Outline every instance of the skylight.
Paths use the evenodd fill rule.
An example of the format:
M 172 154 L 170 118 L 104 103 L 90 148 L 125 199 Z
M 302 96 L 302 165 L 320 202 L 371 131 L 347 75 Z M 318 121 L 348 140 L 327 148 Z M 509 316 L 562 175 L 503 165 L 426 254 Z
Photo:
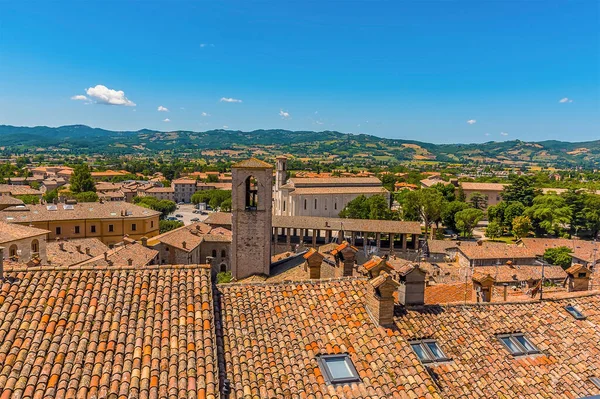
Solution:
M 426 340 L 421 340 L 411 341 L 410 344 L 414 352 L 418 356 L 422 363 L 429 363 L 434 362 L 445 361 L 449 360 L 445 355 L 435 340 L 428 339 Z
M 600 378 L 595 376 L 591 376 L 593 377 L 590 377 L 590 381 L 595 385 L 596 385 L 596 387 L 600 388 Z
M 576 319 L 581 320 L 586 318 L 580 311 L 573 306 L 571 305 L 569 305 L 564 308 Z
M 514 334 L 507 334 L 499 335 L 498 338 L 504 345 L 509 351 L 514 356 L 530 354 L 535 354 L 540 352 L 524 335 L 520 333 Z
M 350 358 L 347 354 L 341 354 L 339 355 L 323 355 L 318 357 L 318 363 L 324 377 L 329 384 L 346 384 L 360 381 L 360 378 Z

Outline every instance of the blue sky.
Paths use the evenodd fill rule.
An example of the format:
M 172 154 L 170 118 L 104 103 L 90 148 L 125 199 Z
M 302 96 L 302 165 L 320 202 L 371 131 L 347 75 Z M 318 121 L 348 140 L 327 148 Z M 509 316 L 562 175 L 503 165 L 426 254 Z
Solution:
M 281 128 L 295 130 L 334 130 L 439 143 L 553 139 L 575 141 L 600 139 L 600 6 L 596 0 L 584 1 L 288 1 L 278 2 L 256 1 L 1 1 L 0 6 L 0 124 L 57 126 L 68 124 L 82 124 L 116 130 L 158 129 L 163 130 L 184 130 Z

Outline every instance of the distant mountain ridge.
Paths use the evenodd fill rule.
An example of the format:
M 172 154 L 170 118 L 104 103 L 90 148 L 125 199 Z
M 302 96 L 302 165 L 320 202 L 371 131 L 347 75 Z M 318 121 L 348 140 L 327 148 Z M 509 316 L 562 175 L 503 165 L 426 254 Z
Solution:
M 552 140 L 536 142 L 526 142 L 517 140 L 476 144 L 433 144 L 414 140 L 382 138 L 365 134 L 348 134 L 335 131 L 292 131 L 280 129 L 263 129 L 246 132 L 220 129 L 200 132 L 178 130 L 166 132 L 144 129 L 136 131 L 113 131 L 81 125 L 72 125 L 56 127 L 39 126 L 27 127 L 0 125 L 0 149 L 4 154 L 42 149 L 61 150 L 84 154 L 101 153 L 116 155 L 137 154 L 146 156 L 155 153 L 194 155 L 203 150 L 242 150 L 254 147 L 264 147 L 268 150 L 289 153 L 302 157 L 321 157 L 325 155 L 341 157 L 358 157 L 380 161 L 434 160 L 444 162 L 490 162 L 551 164 L 561 166 L 573 166 L 596 167 L 600 164 L 600 140 L 575 143 Z

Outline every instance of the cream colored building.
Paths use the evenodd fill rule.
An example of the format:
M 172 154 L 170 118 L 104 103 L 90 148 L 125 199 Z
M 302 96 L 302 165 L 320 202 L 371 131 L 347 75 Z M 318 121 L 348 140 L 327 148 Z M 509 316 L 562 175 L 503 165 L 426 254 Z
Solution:
M 0 222 L 28 225 L 49 231 L 49 239 L 64 238 L 85 238 L 94 237 L 99 239 L 107 245 L 113 245 L 122 241 L 125 234 L 132 239 L 138 240 L 144 237 L 152 237 L 159 234 L 159 218 L 160 212 L 125 202 L 119 201 L 118 202 L 92 203 L 80 203 L 73 205 L 60 204 L 19 206 L 8 208 L 0 213 Z
M 5 258 L 18 262 L 26 263 L 35 259 L 39 260 L 42 263 L 46 263 L 47 256 L 46 247 L 47 238 L 49 231 L 32 227 L 0 222 L 0 246 L 5 248 L 3 254 Z
M 466 198 L 466 201 L 469 202 L 473 194 L 477 192 L 487 197 L 487 206 L 492 206 L 497 204 L 502 201 L 501 194 L 506 184 L 496 183 L 489 183 L 467 182 L 461 182 L 460 185 L 462 188 Z
M 382 186 L 382 182 L 377 178 L 373 177 L 319 178 L 291 178 L 286 180 L 286 157 L 277 157 L 276 180 L 273 205 L 274 215 L 281 216 L 339 217 L 340 211 L 351 201 L 361 195 L 367 196 L 380 195 L 384 196 L 388 204 L 390 200 L 390 192 Z

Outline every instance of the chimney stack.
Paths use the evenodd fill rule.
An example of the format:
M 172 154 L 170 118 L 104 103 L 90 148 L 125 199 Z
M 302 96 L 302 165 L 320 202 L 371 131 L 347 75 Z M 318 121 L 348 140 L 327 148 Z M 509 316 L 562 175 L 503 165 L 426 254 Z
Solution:
M 104 260 L 107 261 L 108 261 L 108 252 L 104 252 L 103 254 L 104 256 Z
M 567 276 L 565 281 L 567 285 L 568 292 L 581 291 L 585 291 L 589 290 L 589 285 L 592 273 L 591 270 L 581 264 L 575 264 L 566 270 Z
M 4 252 L 4 247 L 0 247 L 0 281 L 3 281 L 4 279 L 4 267 L 3 263 L 4 259 L 3 250 Z
M 89 247 L 86 247 L 85 250 L 86 255 L 91 256 L 91 251 Z
M 60 250 L 63 251 L 64 251 L 64 243 L 60 242 L 59 245 Z
M 186 241 L 183 241 L 182 243 L 182 247 L 185 249 L 187 249 L 187 245 Z
M 313 248 L 312 248 L 303 256 L 306 261 L 306 266 L 308 269 L 310 279 L 319 279 L 321 272 L 321 265 L 324 258 L 324 255 L 320 253 Z
M 496 280 L 489 274 L 485 274 L 474 272 L 472 278 L 474 287 L 477 293 L 477 302 L 492 302 L 493 287 Z
M 505 283 L 503 285 L 503 299 L 506 303 L 507 299 L 507 293 L 508 285 L 509 284 Z
M 404 268 L 400 271 L 398 273 L 400 277 L 400 286 L 398 290 L 398 298 L 400 304 L 407 305 L 424 305 L 424 297 L 427 272 L 415 265 Z
M 81 245 L 76 245 L 76 248 L 77 252 L 82 253 L 82 249 Z
M 346 241 L 345 241 L 330 253 L 335 256 L 338 264 L 338 276 L 340 275 L 344 277 L 353 275 L 353 272 L 356 258 L 356 254 L 359 250 L 352 246 Z
M 133 259 L 129 258 L 127 261 L 129 266 L 132 266 L 133 264 Z
M 400 284 L 387 272 L 383 272 L 377 277 L 369 281 L 372 287 L 372 291 L 368 295 L 366 303 L 368 310 L 380 326 L 389 326 L 393 325 L 394 309 L 394 293 Z
M 141 242 L 144 247 L 147 247 L 148 245 L 148 238 L 144 236 L 144 237 L 141 238 Z

